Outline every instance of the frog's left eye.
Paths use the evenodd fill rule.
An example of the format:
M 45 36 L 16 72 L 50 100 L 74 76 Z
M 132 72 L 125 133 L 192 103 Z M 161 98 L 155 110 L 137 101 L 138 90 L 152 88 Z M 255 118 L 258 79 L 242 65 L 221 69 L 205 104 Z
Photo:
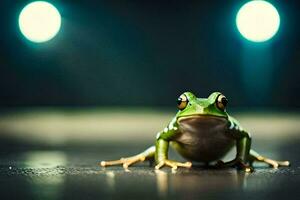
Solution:
M 222 94 L 220 94 L 217 98 L 216 105 L 220 110 L 224 111 L 228 103 L 228 101 L 226 97 Z
M 188 103 L 188 97 L 187 99 L 186 95 L 182 94 L 177 100 L 177 103 L 178 109 L 182 110 L 185 109 Z

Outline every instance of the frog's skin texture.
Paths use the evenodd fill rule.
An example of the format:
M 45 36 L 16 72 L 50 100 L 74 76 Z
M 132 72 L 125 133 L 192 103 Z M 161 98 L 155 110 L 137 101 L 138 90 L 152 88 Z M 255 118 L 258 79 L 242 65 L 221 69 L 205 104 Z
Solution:
M 164 166 L 168 166 L 175 170 L 179 167 L 191 168 L 193 162 L 202 162 L 207 164 L 217 161 L 216 167 L 235 167 L 249 172 L 253 171 L 252 164 L 255 161 L 263 162 L 268 164 L 274 168 L 281 166 L 289 166 L 289 161 L 277 161 L 266 158 L 251 149 L 251 135 L 245 130 L 244 130 L 237 120 L 229 115 L 226 111 L 227 100 L 225 96 L 219 92 L 214 92 L 207 98 L 197 98 L 192 92 L 184 92 L 178 99 L 178 107 L 179 111 L 166 127 L 157 134 L 155 146 L 152 146 L 141 153 L 131 157 L 122 158 L 118 160 L 110 161 L 103 161 L 100 163 L 101 167 L 122 164 L 126 170 L 132 164 L 146 160 L 155 160 L 156 165 L 154 169 L 159 169 Z M 168 159 L 168 154 L 169 144 L 180 154 L 190 162 L 183 163 L 174 161 Z M 233 146 L 236 146 L 236 157 L 231 161 L 225 163 L 220 160 Z

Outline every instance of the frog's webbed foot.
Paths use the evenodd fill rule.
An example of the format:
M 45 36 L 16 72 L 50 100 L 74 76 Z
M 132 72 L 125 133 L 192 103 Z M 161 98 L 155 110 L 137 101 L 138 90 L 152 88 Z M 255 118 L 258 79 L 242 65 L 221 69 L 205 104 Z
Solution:
M 254 170 L 254 168 L 250 165 L 244 162 L 240 159 L 235 159 L 233 160 L 228 162 L 224 162 L 220 160 L 219 160 L 215 166 L 218 168 L 221 168 L 234 167 L 240 170 L 242 170 L 246 172 L 253 172 Z
M 163 167 L 163 166 L 167 166 L 172 168 L 172 170 L 176 170 L 179 167 L 191 168 L 192 164 L 191 162 L 186 162 L 184 163 L 171 160 L 165 159 L 167 160 L 164 160 L 158 163 L 155 167 L 156 170 L 157 168 L 157 170 Z
M 290 166 L 290 162 L 288 161 L 278 161 L 274 160 L 261 156 L 257 156 L 256 158 L 255 156 L 255 161 L 262 162 L 263 162 L 271 166 L 276 169 L 279 167 L 286 167 Z
M 146 160 L 150 160 L 154 158 L 155 148 L 153 145 L 152 147 L 151 147 L 147 149 L 143 152 L 134 156 L 122 158 L 118 160 L 106 161 L 101 161 L 100 164 L 103 167 L 117 165 L 123 165 L 123 168 L 126 169 L 130 166 L 136 163 L 145 161 Z

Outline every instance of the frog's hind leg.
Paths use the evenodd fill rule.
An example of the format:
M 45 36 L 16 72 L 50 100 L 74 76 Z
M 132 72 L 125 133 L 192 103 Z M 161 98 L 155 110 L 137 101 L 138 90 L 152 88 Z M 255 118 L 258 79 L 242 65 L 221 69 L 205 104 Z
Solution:
M 126 169 L 131 165 L 135 163 L 142 162 L 146 160 L 152 160 L 154 159 L 155 151 L 155 146 L 152 146 L 150 147 L 141 153 L 138 154 L 133 156 L 129 157 L 122 158 L 118 160 L 106 161 L 101 161 L 100 164 L 103 167 L 107 166 L 120 165 L 124 165 L 122 166 Z
M 251 148 L 250 153 L 249 160 L 251 164 L 255 161 L 267 163 L 265 164 L 268 164 L 274 168 L 277 168 L 283 166 L 290 166 L 290 162 L 288 161 L 278 161 L 267 158 L 262 156 L 253 150 Z

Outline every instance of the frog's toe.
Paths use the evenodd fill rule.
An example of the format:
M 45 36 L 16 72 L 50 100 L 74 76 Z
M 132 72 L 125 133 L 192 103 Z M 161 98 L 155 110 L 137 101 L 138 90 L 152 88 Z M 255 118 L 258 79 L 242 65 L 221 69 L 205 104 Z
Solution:
M 280 166 L 279 165 L 276 161 L 272 160 L 265 159 L 267 160 L 263 161 L 268 164 L 274 168 L 275 169 L 276 169 Z
M 262 156 L 258 156 L 256 159 L 261 162 L 263 162 L 270 165 L 271 166 L 276 169 L 279 167 L 286 167 L 290 166 L 290 162 L 288 161 L 278 161 L 267 158 Z
M 145 156 L 135 156 L 133 157 L 120 159 L 123 161 L 123 167 L 124 169 L 128 169 L 128 167 L 134 164 L 134 163 L 146 161 L 144 160 L 146 159 Z
M 124 158 L 122 158 L 118 160 L 108 161 L 102 161 L 100 162 L 100 166 L 104 167 L 109 166 L 118 165 L 122 165 L 124 169 L 126 169 L 131 165 L 138 162 L 143 162 L 146 158 L 145 156 L 141 155 L 137 155 L 135 156 Z
M 106 161 L 101 161 L 100 164 L 100 166 L 105 167 L 106 165 Z
M 122 164 L 121 158 L 120 160 L 106 161 L 102 161 L 100 162 L 100 166 L 104 167 L 109 166 L 118 165 Z
M 172 168 L 172 170 L 176 170 L 179 167 L 191 168 L 192 164 L 191 162 L 187 162 L 183 163 L 170 160 L 166 160 L 159 162 L 155 167 L 156 171 L 157 170 L 163 167 L 163 166 L 167 166 Z
M 164 166 L 165 164 L 165 162 L 163 161 L 161 162 L 159 162 L 155 167 L 156 171 L 157 170 Z
M 266 162 L 274 168 L 282 167 L 286 167 L 290 166 L 290 162 L 288 161 L 280 161 L 272 160 L 268 159 L 269 162 Z
M 279 167 L 285 167 L 290 166 L 290 162 L 288 161 L 278 161 L 266 158 L 265 157 L 264 162 L 268 164 L 274 168 L 277 169 Z
M 290 162 L 288 161 L 277 161 L 279 165 L 279 166 L 283 166 L 286 167 L 291 166 Z

